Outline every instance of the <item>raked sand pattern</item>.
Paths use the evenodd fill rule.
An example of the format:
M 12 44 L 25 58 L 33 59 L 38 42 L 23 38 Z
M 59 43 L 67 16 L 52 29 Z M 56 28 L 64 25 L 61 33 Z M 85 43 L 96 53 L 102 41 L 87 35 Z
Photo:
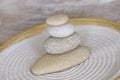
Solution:
M 107 28 L 99 26 L 91 25 L 92 26 L 84 25 L 80 25 L 76 27 L 75 28 L 80 35 L 81 44 L 91 49 L 91 55 L 88 60 L 84 62 L 81 64 L 69 69 L 59 72 L 48 74 L 43 75 L 39 76 L 36 76 L 31 73 L 30 69 L 34 62 L 36 62 L 39 58 L 39 56 L 42 56 L 45 52 L 43 48 L 41 46 L 44 41 L 48 36 L 46 33 L 41 33 L 41 35 L 37 35 L 33 37 L 26 39 L 18 43 L 13 45 L 0 53 L 0 78 L 3 78 L 1 80 L 115 80 L 111 78 L 112 74 L 115 74 L 120 68 L 119 58 L 120 54 L 120 44 L 119 46 L 120 40 L 120 33 L 114 30 Z

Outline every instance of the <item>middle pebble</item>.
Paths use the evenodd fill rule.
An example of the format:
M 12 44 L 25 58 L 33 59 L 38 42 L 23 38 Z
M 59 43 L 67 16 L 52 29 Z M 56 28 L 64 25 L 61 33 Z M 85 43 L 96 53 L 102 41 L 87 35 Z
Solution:
M 48 53 L 53 54 L 58 54 L 65 53 L 74 49 L 80 45 L 80 38 L 79 34 L 75 32 L 75 33 L 67 37 L 63 38 L 58 38 L 50 37 L 45 41 L 44 46 L 44 47 Z

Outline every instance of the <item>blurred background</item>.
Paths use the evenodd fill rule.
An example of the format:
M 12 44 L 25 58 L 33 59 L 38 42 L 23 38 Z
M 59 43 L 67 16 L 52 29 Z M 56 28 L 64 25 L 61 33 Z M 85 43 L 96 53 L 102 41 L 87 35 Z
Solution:
M 97 18 L 111 20 L 120 23 L 120 0 L 0 0 L 0 44 L 4 43 L 6 41 L 16 35 L 28 29 L 45 22 L 45 19 L 49 16 L 54 14 L 63 13 L 69 15 L 70 18 Z

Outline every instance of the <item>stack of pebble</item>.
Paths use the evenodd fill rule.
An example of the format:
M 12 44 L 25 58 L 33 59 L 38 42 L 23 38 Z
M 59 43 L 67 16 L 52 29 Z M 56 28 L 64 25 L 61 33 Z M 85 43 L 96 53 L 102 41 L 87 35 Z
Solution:
M 44 46 L 47 52 L 51 54 L 60 54 L 65 53 L 74 49 L 79 46 L 80 42 L 80 38 L 78 34 L 79 33 L 76 33 L 72 24 L 68 23 L 68 16 L 64 15 L 55 15 L 50 17 L 49 17 L 46 22 L 48 22 L 46 23 L 50 26 L 47 27 L 47 32 L 48 32 L 50 36 L 45 42 Z
M 76 33 L 72 24 L 68 23 L 68 16 L 64 15 L 56 15 L 49 17 L 46 22 L 48 23 L 47 31 L 50 36 L 45 42 L 44 45 L 44 47 L 47 52 L 47 54 L 43 55 L 43 57 L 38 60 L 36 64 L 32 67 L 32 71 L 35 75 L 39 75 L 42 74 L 55 72 L 59 71 L 64 70 L 71 67 L 76 65 L 79 64 L 84 61 L 88 58 L 90 54 L 90 50 L 88 48 L 79 46 L 80 44 L 80 37 L 78 33 L 77 32 Z

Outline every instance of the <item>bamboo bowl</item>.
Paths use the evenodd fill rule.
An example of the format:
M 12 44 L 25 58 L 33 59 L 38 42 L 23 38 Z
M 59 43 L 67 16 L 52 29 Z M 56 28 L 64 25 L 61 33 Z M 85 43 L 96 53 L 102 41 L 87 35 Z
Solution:
M 8 55 L 7 53 L 13 50 L 14 50 L 15 47 L 18 47 L 18 48 L 22 46 L 20 43 L 24 44 L 24 43 L 27 43 L 33 40 L 31 38 L 34 38 L 34 36 L 36 36 L 36 35 L 38 36 L 39 35 L 43 34 L 44 35 L 45 29 L 47 25 L 46 24 L 38 25 L 38 26 L 32 28 L 12 38 L 13 38 L 4 43 L 2 46 L 0 46 L 0 51 L 1 51 L 1 54 L 0 54 L 0 60 L 2 60 L 3 59 L 3 61 L 0 62 L 0 67 L 1 67 L 1 69 L 2 69 L 4 64 L 3 63 L 5 63 L 6 65 L 9 64 L 6 62 L 7 60 L 5 61 L 5 59 L 2 58 L 4 57 L 4 54 L 6 55 Z M 100 28 L 101 31 L 103 27 L 106 28 L 104 29 L 105 31 L 102 32 L 107 32 L 108 31 L 108 35 L 107 36 L 109 35 L 110 32 L 110 35 L 112 35 L 112 33 L 115 34 L 115 36 L 112 36 L 110 38 L 113 38 L 116 37 L 116 40 L 118 40 L 119 41 L 120 38 L 119 37 L 120 37 L 119 31 L 120 31 L 120 25 L 111 21 L 103 20 L 102 19 L 89 19 L 89 18 L 81 18 L 79 19 L 80 18 L 70 19 L 69 21 L 74 24 L 73 24 L 78 26 L 78 25 L 81 25 L 81 29 L 80 32 L 82 32 L 83 30 L 82 37 L 83 35 L 85 36 L 86 34 L 85 31 L 88 31 L 85 29 L 90 28 L 90 30 L 92 30 L 93 29 L 95 31 L 96 29 L 97 32 L 99 37 L 99 33 L 101 33 L 101 32 L 99 32 L 99 30 L 98 29 Z M 103 59 L 105 59 L 105 61 L 107 61 L 107 58 L 111 60 L 108 61 L 108 65 L 106 65 L 106 66 L 111 66 L 110 68 L 113 69 L 112 66 L 114 66 L 114 68 L 117 68 L 117 70 L 115 70 L 116 71 L 116 73 L 112 73 L 112 72 L 114 72 L 114 69 L 111 73 L 106 79 L 108 79 L 108 80 L 115 80 L 116 79 L 116 80 L 120 80 L 120 78 L 118 78 L 120 74 L 120 70 L 119 69 L 120 69 L 120 64 L 118 64 L 119 61 L 118 60 L 120 57 L 119 54 L 114 53 L 114 50 L 113 50 L 113 54 L 111 54 L 111 56 L 109 56 L 107 53 L 105 58 L 104 58 L 105 55 L 104 55 L 104 52 L 103 52 L 103 55 L 104 55 L 103 57 Z M 14 69 L 18 72 L 19 77 L 23 76 L 22 77 L 27 77 L 25 79 L 30 79 L 29 77 L 31 77 L 32 76 L 33 78 L 31 78 L 31 80 L 33 79 L 33 80 L 38 80 L 40 78 L 41 80 L 44 80 L 45 79 L 45 80 L 48 79 L 48 80 L 53 80 L 53 77 L 55 77 L 55 79 L 54 80 L 56 80 L 59 79 L 62 80 L 62 79 L 64 80 L 67 79 L 67 80 L 70 79 L 71 76 L 70 76 L 70 73 L 69 76 L 67 75 L 67 72 L 70 72 L 69 70 L 68 71 L 62 72 L 60 74 L 59 73 L 53 73 L 53 75 L 52 74 L 47 74 L 47 76 L 46 75 L 44 76 L 43 74 L 42 76 L 36 78 L 36 76 L 32 76 L 32 74 L 31 75 L 28 75 L 23 73 L 23 75 L 20 74 L 19 70 L 17 71 L 17 68 Z M 6 75 L 9 75 L 11 73 L 12 74 L 11 72 L 6 73 L 7 71 L 6 70 L 9 70 L 9 67 L 6 67 L 6 70 L 5 71 L 4 70 L 0 70 L 1 73 L 0 73 L 0 76 L 2 77 L 2 80 L 12 80 L 12 79 L 16 79 L 17 80 L 17 77 L 16 78 L 11 77 L 11 79 L 5 78 Z M 88 80 L 95 80 L 95 78 L 89 78 L 91 75 L 89 75 L 90 73 L 92 73 L 92 71 L 91 72 L 90 71 L 88 72 L 88 76 L 87 76 L 88 78 L 83 78 L 84 80 L 87 80 L 88 79 Z M 80 66 L 79 67 L 75 67 L 76 68 L 70 69 L 72 71 L 72 70 L 76 70 L 82 68 L 82 66 L 80 67 Z M 98 29 L 95 27 L 91 29 L 90 27 L 92 26 L 102 26 L 102 27 L 98 27 Z M 96 80 L 101 80 L 101 79 L 103 80 L 106 80 L 103 78 L 103 79 L 101 78 L 102 76 L 99 77 L 99 78 L 96 78 Z M 93 36 L 92 37 L 94 37 L 95 35 L 94 35 L 95 33 L 91 31 L 90 31 L 92 35 L 93 34 Z M 86 62 L 86 64 L 82 64 L 84 67 L 85 65 L 90 64 Z M 10 69 L 13 69 L 14 70 L 13 66 L 14 67 L 14 65 L 12 65 L 12 67 Z M 103 68 L 104 70 L 107 71 L 107 68 L 105 67 L 106 69 Z M 62 74 L 65 74 L 66 76 L 65 76 L 66 78 L 64 78 L 64 76 Z M 117 58 L 119 58 L 116 60 L 116 55 L 118 55 Z M 16 61 L 16 63 L 13 63 L 17 65 L 18 62 Z M 13 72 L 14 76 L 15 77 L 15 74 L 17 73 Z M 61 75 L 59 76 L 58 79 L 56 75 Z M 42 37 L 40 37 L 41 39 L 38 39 L 38 40 L 41 40 L 42 39 Z M 117 47 L 119 47 L 119 45 L 117 45 L 117 42 L 116 45 Z M 117 61 L 117 64 L 114 63 L 115 61 Z M 42 43 L 40 43 L 40 47 L 42 45 Z M 9 57 L 6 57 L 6 59 L 9 59 Z M 97 65 L 94 65 L 94 67 L 97 67 Z M 109 74 L 109 72 L 108 73 L 106 72 L 106 75 Z M 30 72 L 26 70 L 28 73 L 29 74 Z M 87 73 L 87 71 L 86 71 L 86 73 L 84 72 L 84 74 L 86 74 L 87 75 L 86 73 Z M 30 41 L 26 42 L 28 40 L 30 39 Z M 31 59 L 33 59 L 33 54 Z M 100 57 L 100 55 L 98 55 L 98 58 Z M 73 73 L 71 72 L 71 75 L 73 75 Z M 39 44 L 37 42 L 35 44 Z M 95 71 L 99 73 L 99 71 Z M 32 46 L 33 44 L 31 44 L 29 46 L 31 45 Z M 100 62 L 101 64 L 102 65 L 102 62 Z M 101 34 L 104 35 L 104 33 Z M 113 39 L 113 42 L 115 39 Z M 115 46 L 115 45 L 112 45 L 112 46 Z M 35 49 L 37 51 L 38 49 Z M 15 53 L 15 51 L 12 52 Z M 21 63 L 22 63 L 22 60 L 21 60 Z M 100 65 L 98 64 L 100 68 Z M 108 72 L 110 69 L 108 69 Z M 78 74 L 78 73 L 75 73 L 75 74 Z M 22 80 L 25 80 L 21 78 Z M 79 78 L 79 79 L 82 79 L 82 78 Z M 98 37 L 99 39 L 101 38 Z M 112 55 L 114 56 L 113 58 Z M 47 78 L 44 77 L 46 76 Z M 105 36 L 103 38 L 105 38 Z M 118 37 L 116 37 L 117 35 Z M 110 57 L 110 58 L 108 58 L 108 57 Z M 95 59 L 97 59 L 96 57 Z M 103 61 L 103 63 L 105 62 Z M 110 65 L 111 63 L 112 65 Z M 18 65 L 17 67 L 19 67 Z M 51 77 L 51 75 L 53 76 Z M 84 77 L 86 77 L 85 75 Z M 19 80 L 20 78 L 18 78 Z M 79 33 L 79 30 L 78 30 Z M 84 41 L 85 39 L 83 40 Z M 112 48 L 109 48 L 112 49 Z M 114 48 L 117 49 L 117 48 Z M 10 51 L 7 51 L 10 50 Z M 44 52 L 44 51 L 41 51 Z M 36 53 L 39 54 L 39 53 Z M 102 56 L 101 59 L 102 59 Z M 98 61 L 99 61 L 99 58 Z M 2 62 L 2 65 L 1 65 Z M 92 69 L 92 66 L 91 66 Z M 108 28 L 110 28 L 108 29 Z M 109 31 L 109 30 L 111 30 Z M 84 44 L 84 42 L 83 43 Z M 106 43 L 107 44 L 107 42 Z M 18 46 L 18 45 L 20 45 Z M 19 50 L 18 51 L 19 52 Z M 102 53 L 102 51 L 101 52 Z M 5 53 L 3 54 L 3 53 Z M 96 62 L 97 63 L 97 61 Z M 33 64 L 31 63 L 31 64 Z M 105 64 L 104 65 L 105 66 Z M 96 68 L 96 69 L 98 69 Z M 81 72 L 83 72 L 81 71 Z M 68 79 L 67 78 L 68 77 Z M 90 26 L 89 25 L 90 25 Z M 88 27 L 89 26 L 89 27 Z M 77 29 L 76 29 L 77 30 Z M 97 30 L 98 30 L 98 31 Z M 113 31 L 112 30 L 113 30 Z M 46 34 L 45 34 L 46 35 Z M 89 36 L 89 35 L 88 35 Z M 89 37 L 90 38 L 90 37 Z M 108 38 L 109 38 L 109 37 Z M 37 39 L 37 38 L 36 38 Z M 92 39 L 92 38 L 91 38 Z M 109 40 L 109 39 L 108 39 Z M 111 39 L 112 40 L 112 39 Z M 107 40 L 106 40 L 107 41 Z M 87 44 L 87 43 L 86 43 Z M 110 46 L 111 46 L 111 45 Z M 26 48 L 27 49 L 27 48 Z M 31 49 L 31 48 L 30 48 Z M 34 48 L 33 48 L 34 49 Z M 96 48 L 95 48 L 96 49 Z M 22 50 L 22 49 L 21 49 Z M 107 50 L 107 49 L 106 49 Z M 109 50 L 108 50 L 109 51 Z M 39 51 L 38 51 L 39 52 Z M 22 52 L 21 52 L 22 53 Z M 10 54 L 10 53 L 9 53 Z M 41 54 L 42 55 L 42 54 Z M 10 56 L 10 55 L 9 55 Z M 22 56 L 22 55 L 21 55 Z M 27 55 L 26 55 L 27 56 Z M 94 56 L 95 57 L 95 56 Z M 39 58 L 39 57 L 38 57 Z M 24 58 L 23 58 L 24 59 Z M 37 60 L 37 59 L 36 59 Z M 11 60 L 12 61 L 12 60 Z M 20 62 L 20 61 L 19 61 Z M 89 61 L 88 61 L 89 62 Z M 110 61 L 111 61 L 111 62 Z M 10 62 L 9 62 L 10 63 Z M 99 62 L 98 62 L 99 63 Z M 112 63 L 113 62 L 113 63 Z M 94 64 L 94 63 L 93 63 Z M 4 66 L 5 67 L 5 66 Z M 102 67 L 102 66 L 101 66 Z M 115 66 L 116 66 L 116 67 Z M 99 69 L 99 68 L 98 68 Z M 102 69 L 102 68 L 101 68 Z M 118 69 L 119 68 L 119 69 Z M 87 69 L 86 69 L 87 70 Z M 93 70 L 94 71 L 94 70 Z M 3 72 L 3 73 L 2 73 Z M 97 74 L 97 73 L 96 73 Z M 102 75 L 102 74 L 101 75 Z M 77 78 L 78 78 L 78 77 Z M 76 79 L 76 78 L 75 78 Z

